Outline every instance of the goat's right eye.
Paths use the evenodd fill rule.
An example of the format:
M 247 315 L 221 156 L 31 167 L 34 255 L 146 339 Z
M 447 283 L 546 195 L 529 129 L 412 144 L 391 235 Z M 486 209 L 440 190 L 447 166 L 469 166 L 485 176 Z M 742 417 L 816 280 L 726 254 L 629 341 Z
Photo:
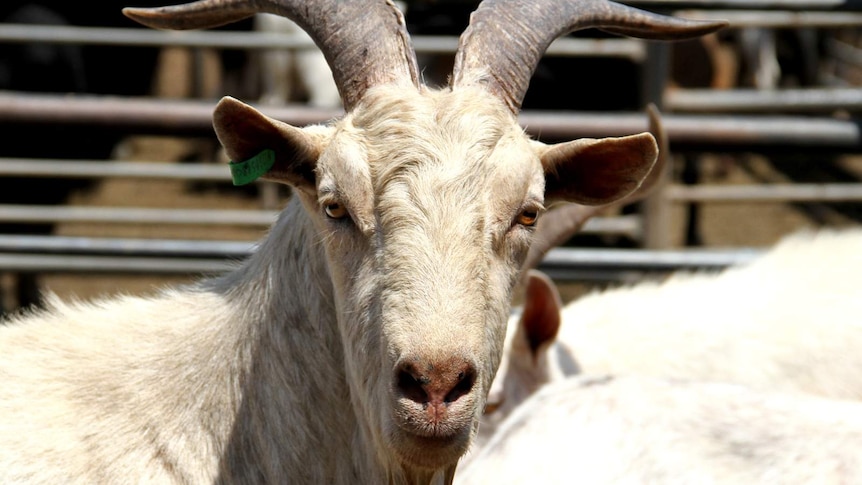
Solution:
M 535 226 L 539 216 L 539 212 L 536 210 L 524 210 L 518 215 L 516 219 L 517 223 L 527 227 Z
M 325 214 L 331 219 L 341 219 L 345 218 L 348 214 L 347 209 L 344 204 L 338 202 L 335 202 L 324 205 L 324 210 Z

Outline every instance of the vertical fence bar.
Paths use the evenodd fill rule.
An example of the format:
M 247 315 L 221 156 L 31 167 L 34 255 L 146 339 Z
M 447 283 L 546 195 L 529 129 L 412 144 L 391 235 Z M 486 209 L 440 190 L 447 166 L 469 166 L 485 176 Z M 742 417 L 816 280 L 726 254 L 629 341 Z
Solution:
M 667 157 L 662 173 L 651 195 L 646 198 L 640 205 L 640 210 L 642 221 L 642 246 L 651 249 L 660 249 L 669 247 L 671 243 L 670 231 L 671 203 L 664 196 L 665 189 L 671 181 L 672 167 L 672 161 L 669 151 L 669 145 L 666 141 L 660 145 L 660 156 Z M 664 94 L 668 81 L 670 69 L 670 48 L 667 43 L 655 42 L 649 42 L 646 49 L 647 55 L 644 65 L 641 98 L 645 107 L 649 102 L 654 104 L 662 111 L 664 104 Z

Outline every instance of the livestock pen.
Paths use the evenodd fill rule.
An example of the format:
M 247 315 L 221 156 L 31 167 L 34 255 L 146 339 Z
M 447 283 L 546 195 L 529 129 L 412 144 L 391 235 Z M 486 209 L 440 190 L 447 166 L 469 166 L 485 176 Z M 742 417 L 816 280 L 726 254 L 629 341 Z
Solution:
M 852 34 L 861 22 L 857 3 L 737 2 L 717 6 L 732 20 L 729 32 L 744 26 L 783 30 L 799 27 L 822 34 L 820 67 L 832 69 L 815 85 L 756 90 L 743 84 L 730 89 L 679 87 L 668 69 L 676 52 L 673 45 L 593 35 L 589 32 L 557 40 L 545 57 L 566 60 L 604 58 L 631 64 L 637 77 L 629 80 L 637 103 L 624 110 L 586 111 L 560 101 L 561 109 L 531 109 L 527 99 L 519 120 L 528 131 L 544 140 L 624 135 L 644 131 L 647 121 L 641 109 L 649 100 L 661 106 L 674 158 L 673 168 L 648 202 L 592 220 L 569 246 L 551 252 L 542 267 L 561 281 L 631 281 L 646 272 L 686 267 L 719 267 L 745 260 L 756 250 L 801 227 L 856 225 L 862 195 L 858 88 L 852 73 L 862 65 L 859 44 Z M 262 181 L 259 193 L 230 188 L 228 171 L 211 148 L 212 144 L 211 112 L 221 85 L 214 50 L 257 51 L 268 48 L 313 48 L 288 36 L 250 32 L 176 32 L 73 26 L 24 27 L 6 23 L 0 27 L 2 45 L 119 45 L 133 57 L 141 46 L 162 48 L 160 73 L 150 97 L 136 97 L 9 91 L 0 93 L 0 125 L 29 127 L 38 140 L 39 129 L 73 127 L 122 136 L 123 141 L 110 159 L 90 160 L 32 159 L 5 155 L 0 162 L 0 177 L 54 178 L 98 181 L 91 189 L 74 192 L 63 206 L 8 204 L 0 208 L 0 221 L 21 224 L 50 223 L 55 227 L 50 235 L 1 235 L 0 256 L 5 309 L 18 307 L 14 274 L 39 274 L 40 286 L 61 294 L 85 297 L 104 292 L 136 292 L 203 272 L 217 271 L 249 252 L 289 195 Z M 294 104 L 260 107 L 268 114 L 297 125 L 326 121 L 340 112 Z M 417 52 L 434 59 L 449 57 L 458 43 L 454 36 L 427 34 L 413 38 Z M 717 7 L 715 3 L 653 1 L 648 7 L 694 17 Z M 426 14 L 431 7 L 418 1 L 408 4 L 408 24 L 413 12 Z M 589 76 L 608 82 L 616 73 L 596 71 Z M 724 51 L 738 41 L 730 34 L 721 34 Z M 613 97 L 613 93 L 589 93 L 597 99 Z

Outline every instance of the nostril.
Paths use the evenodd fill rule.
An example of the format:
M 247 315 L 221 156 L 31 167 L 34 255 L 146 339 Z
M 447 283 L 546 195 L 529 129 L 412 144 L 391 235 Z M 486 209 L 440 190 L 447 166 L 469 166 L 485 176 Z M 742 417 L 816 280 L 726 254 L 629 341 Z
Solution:
M 445 402 L 454 402 L 462 396 L 469 393 L 472 389 L 476 379 L 475 371 L 471 368 L 468 368 L 458 373 L 458 379 L 453 388 L 446 395 L 444 399 Z
M 474 366 L 462 359 L 453 359 L 432 363 L 417 359 L 410 359 L 398 365 L 395 377 L 395 387 L 401 396 L 419 404 L 447 405 L 456 401 L 463 396 L 471 392 L 477 379 L 477 375 Z
M 427 383 L 427 378 L 421 377 L 416 377 L 416 373 L 411 365 L 407 364 L 401 368 L 397 374 L 397 387 L 404 396 L 412 401 L 419 403 L 427 403 L 429 399 L 427 394 L 423 387 L 423 383 Z

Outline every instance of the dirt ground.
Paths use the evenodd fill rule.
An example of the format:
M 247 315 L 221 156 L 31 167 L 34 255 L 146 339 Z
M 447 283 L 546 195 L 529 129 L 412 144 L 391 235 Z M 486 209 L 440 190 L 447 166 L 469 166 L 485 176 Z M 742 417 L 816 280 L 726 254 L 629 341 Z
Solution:
M 194 191 L 184 182 L 107 179 L 88 191 L 75 194 L 69 202 L 73 205 L 227 209 L 262 208 L 260 199 L 247 196 L 242 191 L 223 186 Z M 708 247 L 764 247 L 774 243 L 785 234 L 817 224 L 797 208 L 781 203 L 734 204 L 714 203 L 702 205 L 701 220 L 704 245 Z M 187 226 L 153 225 L 81 224 L 70 223 L 57 226 L 58 235 L 234 240 L 256 241 L 264 235 L 266 227 Z M 45 275 L 42 280 L 44 287 L 64 297 L 74 296 L 84 298 L 104 294 L 148 292 L 157 286 L 191 280 L 196 276 L 106 275 Z M 116 160 L 155 161 L 162 163 L 178 163 L 180 159 L 199 158 L 198 163 L 223 163 L 200 157 L 201 142 L 169 137 L 133 137 L 126 140 L 116 152 Z M 703 183 L 748 184 L 756 183 L 749 171 L 742 170 L 739 165 L 723 163 L 721 156 L 703 162 Z M 179 97 L 189 95 L 192 81 L 185 68 L 162 69 L 156 94 L 167 97 Z M 684 241 L 684 208 L 679 206 L 674 208 L 671 229 L 673 246 L 680 247 Z M 162 63 L 167 66 L 180 66 L 188 61 L 188 53 L 180 49 L 168 49 L 163 55 Z M 768 161 L 753 157 L 748 164 L 774 180 L 782 177 L 769 167 Z M 564 299 L 569 300 L 584 291 L 585 285 L 567 284 L 562 286 Z M 843 226 L 857 223 L 831 213 L 826 219 L 825 225 Z M 862 174 L 861 160 L 848 157 L 843 163 Z M 204 89 L 217 89 L 211 86 Z

